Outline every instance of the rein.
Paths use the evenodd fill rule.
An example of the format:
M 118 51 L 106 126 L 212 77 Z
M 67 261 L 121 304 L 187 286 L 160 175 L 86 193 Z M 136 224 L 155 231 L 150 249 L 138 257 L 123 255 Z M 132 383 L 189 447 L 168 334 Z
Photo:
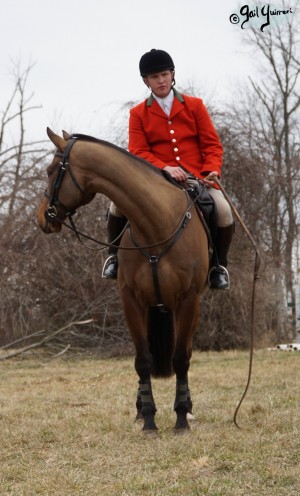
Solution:
M 98 251 L 108 247 L 115 247 L 119 249 L 132 250 L 138 250 L 147 258 L 151 266 L 155 293 L 157 302 L 157 306 L 162 312 L 166 311 L 162 302 L 158 273 L 158 264 L 162 256 L 168 252 L 177 241 L 191 218 L 190 210 L 197 201 L 201 194 L 199 194 L 191 200 L 187 190 L 182 188 L 186 194 L 187 206 L 183 216 L 179 224 L 173 233 L 168 238 L 153 244 L 139 246 L 133 238 L 130 224 L 127 223 L 122 232 L 112 243 L 106 243 L 95 239 L 78 231 L 74 222 L 73 217 L 76 211 L 69 211 L 59 200 L 59 192 L 66 173 L 68 171 L 74 184 L 83 195 L 84 192 L 76 180 L 74 175 L 72 174 L 69 162 L 69 156 L 71 149 L 78 137 L 72 137 L 69 141 L 63 153 L 57 151 L 55 155 L 62 157 L 57 174 L 49 199 L 49 204 L 45 212 L 46 222 L 52 222 L 57 221 L 64 225 L 73 231 L 80 242 L 85 246 L 81 239 L 83 237 L 103 246 L 98 249 L 87 248 L 94 251 Z M 118 246 L 114 244 L 123 234 L 128 227 L 131 241 L 134 246 L 130 247 L 126 247 Z M 160 255 L 152 255 L 145 251 L 146 250 L 166 243 L 170 243 L 161 251 Z M 69 218 L 70 226 L 63 220 L 59 218 L 57 212 L 57 206 L 63 208 L 65 217 Z M 47 193 L 44 194 L 48 197 Z
M 214 180 L 219 187 L 230 206 L 255 250 L 255 254 L 254 275 L 252 289 L 251 317 L 250 330 L 250 353 L 247 382 L 244 391 L 240 400 L 235 410 L 233 420 L 236 427 L 240 428 L 240 427 L 237 421 L 238 412 L 245 398 L 249 388 L 251 380 L 253 363 L 254 345 L 254 322 L 255 304 L 256 282 L 259 278 L 259 270 L 261 261 L 261 257 L 256 243 L 240 216 L 238 212 L 230 198 L 226 192 L 224 188 L 219 179 L 215 178 Z
M 48 222 L 58 222 L 73 232 L 76 236 L 78 240 L 83 246 L 92 251 L 100 251 L 106 248 L 111 247 L 125 250 L 129 251 L 140 250 L 148 249 L 156 247 L 166 243 L 176 238 L 182 227 L 184 223 L 191 218 L 191 213 L 189 212 L 192 207 L 196 202 L 200 196 L 199 194 L 196 198 L 189 202 L 185 211 L 181 219 L 179 224 L 169 237 L 155 243 L 146 245 L 139 246 L 133 241 L 131 233 L 130 236 L 132 241 L 135 246 L 131 247 L 123 247 L 115 244 L 123 235 L 126 230 L 131 227 L 128 221 L 122 231 L 118 236 L 112 243 L 105 242 L 97 239 L 78 230 L 73 219 L 73 215 L 77 212 L 74 211 L 66 213 L 66 217 L 69 219 L 70 225 L 65 222 L 64 220 L 57 216 L 51 214 L 51 220 Z M 88 246 L 82 241 L 81 237 L 91 241 L 101 246 L 101 248 L 94 249 Z M 190 199 L 185 189 L 188 201 Z
M 76 210 L 69 210 L 63 203 L 59 201 L 59 192 L 66 173 L 67 171 L 76 187 L 84 196 L 84 192 L 77 181 L 70 167 L 69 160 L 70 151 L 77 140 L 80 139 L 90 138 L 84 135 L 74 135 L 69 139 L 66 147 L 63 153 L 56 151 L 55 155 L 62 158 L 58 169 L 57 176 L 49 196 L 45 190 L 44 194 L 49 200 L 49 204 L 45 212 L 45 217 L 48 223 L 58 222 L 74 232 L 78 240 L 88 249 L 94 251 L 99 251 L 109 247 L 113 247 L 125 250 L 143 250 L 156 247 L 171 241 L 171 244 L 162 252 L 161 256 L 176 242 L 187 222 L 191 217 L 190 210 L 197 201 L 200 196 L 199 194 L 191 200 L 186 189 L 180 188 L 185 192 L 187 200 L 187 206 L 179 224 L 170 236 L 165 239 L 155 243 L 141 246 L 139 246 L 134 242 L 130 229 L 130 237 L 134 245 L 133 247 L 124 247 L 113 244 L 119 240 L 130 225 L 127 223 L 118 237 L 111 243 L 100 241 L 78 230 L 73 219 Z M 81 238 L 82 237 L 102 246 L 102 248 L 93 249 L 84 244 Z M 70 226 L 63 219 L 58 216 L 57 207 L 63 208 L 65 218 L 69 218 Z M 144 255 L 151 258 L 151 255 L 146 254 Z

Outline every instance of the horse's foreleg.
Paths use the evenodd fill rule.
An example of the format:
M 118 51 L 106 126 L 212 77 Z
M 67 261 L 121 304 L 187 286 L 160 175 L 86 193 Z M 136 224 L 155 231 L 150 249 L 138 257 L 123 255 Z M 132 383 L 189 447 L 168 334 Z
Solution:
M 127 322 L 136 350 L 135 367 L 136 371 L 139 377 L 139 385 L 136 403 L 137 411 L 136 419 L 144 419 L 143 431 L 153 431 L 157 429 L 154 419 L 156 411 L 156 407 L 153 397 L 150 377 L 152 368 L 152 356 L 149 349 L 147 334 L 147 309 L 142 308 L 138 303 L 130 290 L 127 288 L 121 291 L 124 309 Z
M 189 426 L 187 418 L 187 414 L 189 410 L 189 397 L 188 380 L 186 375 L 186 379 L 180 379 L 176 378 L 176 393 L 174 405 L 174 409 L 177 415 L 176 422 L 174 429 L 176 430 L 183 429 L 189 429 Z
M 146 431 L 158 430 L 154 419 L 156 411 L 156 408 L 152 392 L 150 377 L 149 380 L 140 379 L 139 384 L 137 402 L 137 414 L 136 419 L 143 419 L 144 423 L 143 430 Z
M 139 385 L 136 405 L 137 407 L 137 419 L 141 417 L 144 421 L 143 430 L 147 431 L 150 430 L 157 430 L 154 418 L 156 412 L 156 408 L 152 392 L 151 381 L 150 377 L 152 366 L 152 357 L 149 351 L 147 342 L 140 342 L 138 346 L 136 343 L 136 349 L 135 368 L 139 377 Z
M 188 382 L 188 373 L 192 351 L 192 340 L 199 314 L 199 301 L 197 296 L 192 290 L 190 295 L 183 301 L 177 314 L 177 336 L 173 360 L 173 366 L 176 376 L 176 393 L 174 407 L 177 417 L 174 430 L 185 430 L 189 429 L 187 417 L 187 413 L 192 413 L 192 402 Z

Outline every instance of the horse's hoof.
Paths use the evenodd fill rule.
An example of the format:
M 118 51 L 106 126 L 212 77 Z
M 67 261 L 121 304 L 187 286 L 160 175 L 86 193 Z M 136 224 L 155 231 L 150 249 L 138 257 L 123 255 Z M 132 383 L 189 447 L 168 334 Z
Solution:
M 188 412 L 187 415 L 187 420 L 191 420 L 191 421 L 195 420 L 195 416 L 191 413 Z
M 153 437 L 158 435 L 159 432 L 157 427 L 154 429 L 144 429 L 143 427 L 142 432 L 142 433 L 146 435 L 147 436 L 153 436 Z
M 154 415 L 152 414 L 144 414 L 143 416 L 144 422 L 143 431 L 157 431 L 157 427 L 154 419 Z
M 176 427 L 176 425 L 173 429 L 174 434 L 178 435 L 182 435 L 190 432 L 190 427 L 189 425 L 186 427 Z
M 143 416 L 141 412 L 138 412 L 135 418 L 135 422 L 138 422 L 143 420 Z
M 156 431 L 158 430 L 155 422 L 145 422 L 144 424 L 143 431 Z
M 188 422 L 186 418 L 177 418 L 177 420 L 173 430 L 175 431 L 173 432 L 179 433 L 186 432 L 190 430 L 190 427 Z

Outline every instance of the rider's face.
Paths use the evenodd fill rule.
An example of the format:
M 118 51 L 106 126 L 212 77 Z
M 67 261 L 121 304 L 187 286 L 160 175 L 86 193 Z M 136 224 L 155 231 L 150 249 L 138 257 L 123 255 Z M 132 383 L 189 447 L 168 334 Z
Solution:
M 150 87 L 153 93 L 160 98 L 165 98 L 169 93 L 171 89 L 174 75 L 174 71 L 168 70 L 164 71 L 147 75 L 144 79 L 145 84 Z

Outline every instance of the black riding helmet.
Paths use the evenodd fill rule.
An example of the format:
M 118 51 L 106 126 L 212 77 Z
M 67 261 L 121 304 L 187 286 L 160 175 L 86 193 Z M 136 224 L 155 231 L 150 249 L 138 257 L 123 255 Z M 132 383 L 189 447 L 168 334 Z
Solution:
M 174 70 L 175 68 L 174 63 L 171 57 L 168 53 L 163 50 L 156 49 L 152 49 L 151 51 L 144 54 L 141 58 L 139 64 L 140 73 L 142 77 L 146 77 L 147 75 L 166 70 Z

